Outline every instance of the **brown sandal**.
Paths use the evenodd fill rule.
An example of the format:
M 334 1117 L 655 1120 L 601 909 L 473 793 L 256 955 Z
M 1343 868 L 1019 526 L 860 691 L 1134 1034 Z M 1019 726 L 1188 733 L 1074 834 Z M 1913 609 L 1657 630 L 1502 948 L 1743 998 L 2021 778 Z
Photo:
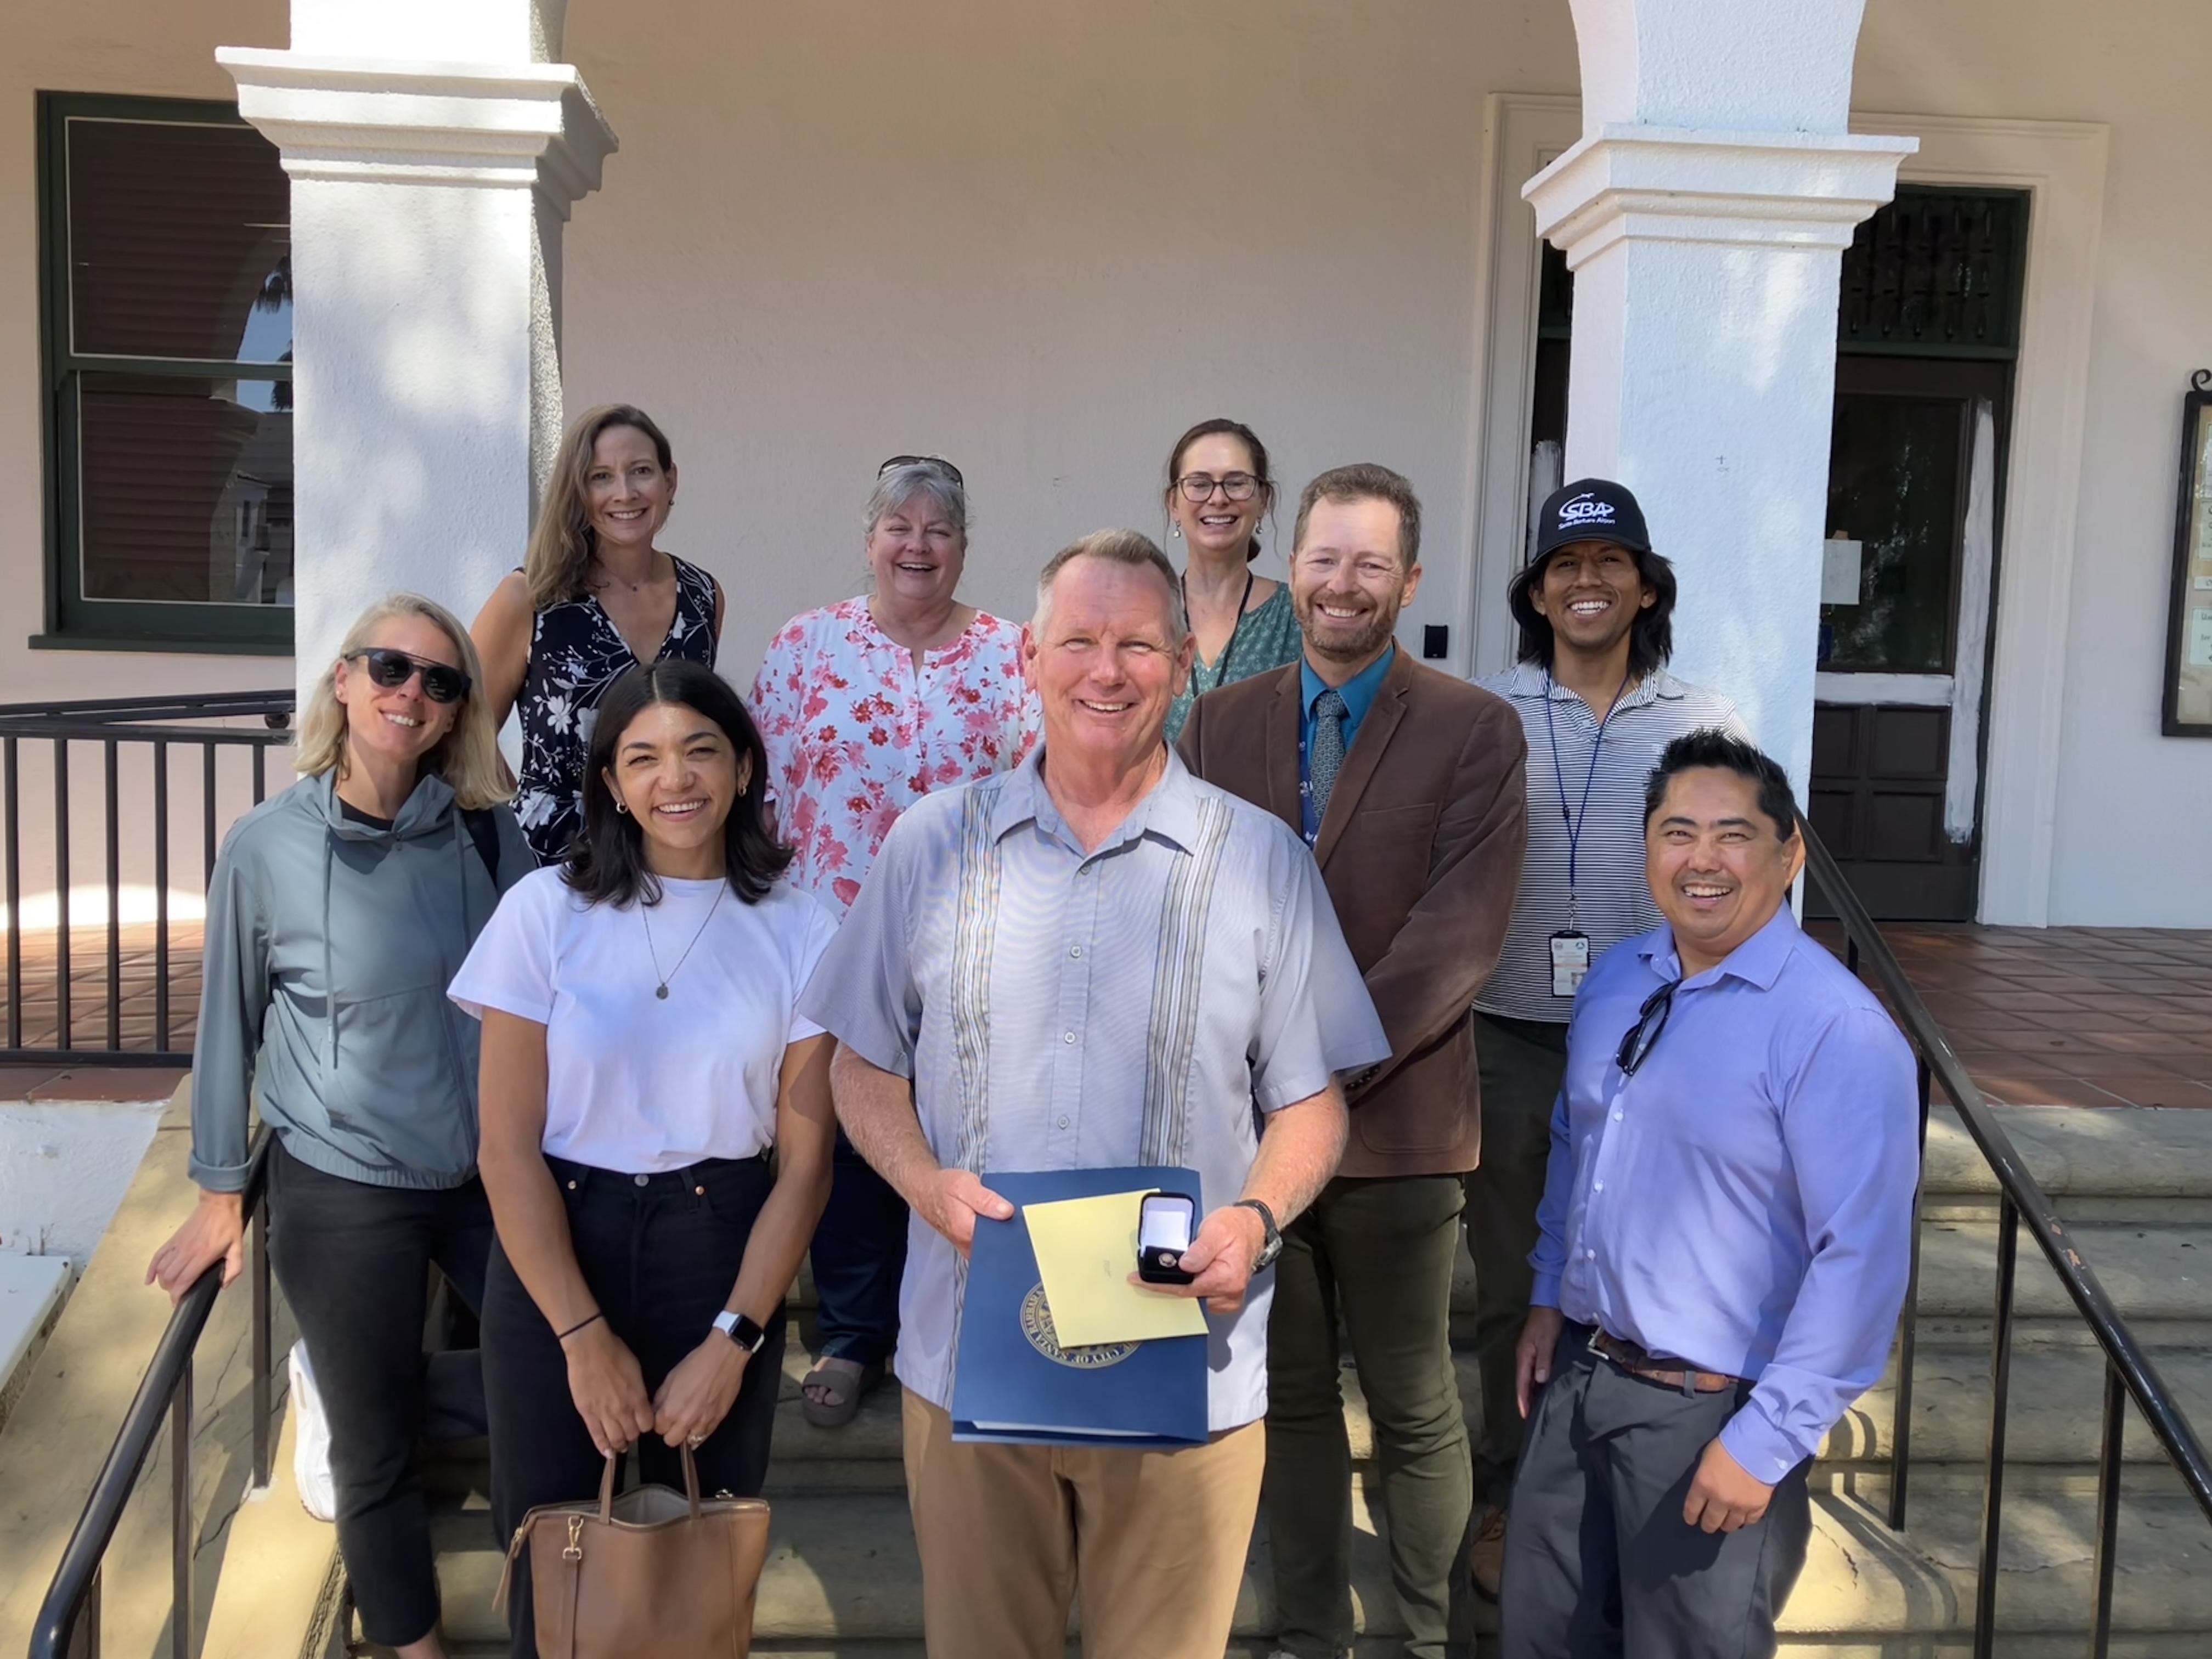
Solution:
M 818 1360 L 801 1381 L 801 1407 L 805 1421 L 817 1427 L 834 1428 L 848 1425 L 857 1413 L 866 1394 L 884 1380 L 886 1369 L 881 1361 L 863 1364 L 831 1357 Z M 809 1388 L 819 1389 L 830 1396 L 820 1402 L 803 1392 Z

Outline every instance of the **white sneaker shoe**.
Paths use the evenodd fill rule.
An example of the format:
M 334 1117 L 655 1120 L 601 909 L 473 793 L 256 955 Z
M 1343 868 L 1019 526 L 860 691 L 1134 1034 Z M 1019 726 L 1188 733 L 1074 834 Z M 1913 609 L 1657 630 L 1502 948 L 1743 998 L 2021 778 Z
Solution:
M 331 1432 L 313 1376 L 305 1340 L 295 1341 L 288 1360 L 291 1405 L 297 1419 L 293 1467 L 295 1483 L 303 1508 L 315 1519 L 329 1522 L 335 1518 L 335 1490 L 330 1460 Z

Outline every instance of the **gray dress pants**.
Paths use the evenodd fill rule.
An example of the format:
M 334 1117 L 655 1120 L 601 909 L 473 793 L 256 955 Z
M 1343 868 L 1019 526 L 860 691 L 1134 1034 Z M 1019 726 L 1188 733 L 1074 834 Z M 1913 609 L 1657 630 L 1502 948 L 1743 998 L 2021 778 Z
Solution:
M 1691 1395 L 1631 1375 L 1587 1348 L 1590 1328 L 1569 1324 L 1561 1337 L 1551 1377 L 1533 1410 L 1513 1490 L 1500 1601 L 1498 1651 L 1506 1659 L 1757 1659 L 1776 1653 L 1775 1620 L 1803 1566 L 1811 1537 L 1806 1463 L 1778 1483 L 1763 1520 L 1731 1534 L 1708 1534 L 1683 1522 L 1682 1509 L 1702 1452 L 1751 1392 L 1748 1383 L 1726 1393 Z

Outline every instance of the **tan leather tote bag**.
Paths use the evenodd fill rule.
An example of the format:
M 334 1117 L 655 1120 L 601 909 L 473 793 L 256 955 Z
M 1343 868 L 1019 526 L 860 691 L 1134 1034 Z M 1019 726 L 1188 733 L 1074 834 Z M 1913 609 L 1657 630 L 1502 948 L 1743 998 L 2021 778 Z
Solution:
M 542 1505 L 529 1511 L 509 1545 L 507 1570 L 526 1547 L 529 1552 L 539 1659 L 748 1659 L 750 1649 L 756 1594 L 768 1547 L 770 1506 L 757 1498 L 701 1500 L 695 1460 L 688 1446 L 681 1450 L 686 1493 L 653 1484 L 615 1496 L 616 1459 L 608 1459 L 597 1502 Z M 508 1574 L 504 1570 L 493 1604 L 505 1608 Z

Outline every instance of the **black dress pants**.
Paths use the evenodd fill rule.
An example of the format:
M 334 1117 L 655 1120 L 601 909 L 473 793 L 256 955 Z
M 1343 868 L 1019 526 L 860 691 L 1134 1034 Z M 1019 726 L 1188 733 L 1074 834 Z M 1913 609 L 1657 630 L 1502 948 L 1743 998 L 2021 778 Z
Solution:
M 1568 1323 L 1560 1337 L 1551 1376 L 1533 1408 L 1512 1491 L 1501 1595 L 1498 1651 L 1507 1659 L 1762 1659 L 1777 1652 L 1776 1619 L 1804 1565 L 1811 1536 L 1807 1464 L 1800 1463 L 1776 1486 L 1764 1518 L 1732 1534 L 1709 1534 L 1684 1522 L 1682 1510 L 1702 1453 L 1752 1392 L 1747 1382 L 1729 1392 L 1691 1395 L 1631 1374 L 1588 1348 L 1590 1328 Z
M 638 1358 L 648 1396 L 706 1337 L 732 1291 L 753 1225 L 774 1182 L 765 1158 L 708 1161 L 678 1171 L 647 1176 L 609 1171 L 548 1157 L 546 1161 L 563 1199 L 576 1262 L 610 1327 Z M 496 1243 L 488 1269 L 482 1319 L 484 1372 L 490 1431 L 492 1521 L 502 1551 L 532 1507 L 595 1498 L 605 1465 L 572 1400 L 564 1349 Z M 785 1317 L 779 1308 L 725 1420 L 694 1453 L 704 1494 L 757 1497 L 765 1479 L 785 1342 Z M 527 1554 L 516 1561 L 507 1608 L 514 1655 L 537 1659 Z M 651 1433 L 633 1447 L 643 1480 L 683 1489 L 679 1452 Z
M 429 1265 L 434 1262 L 471 1309 L 480 1308 L 494 1225 L 479 1181 L 442 1191 L 374 1186 L 325 1173 L 291 1156 L 280 1136 L 272 1152 L 269 1187 L 270 1263 L 308 1349 L 330 1431 L 338 1545 L 368 1641 L 396 1647 L 419 1640 L 436 1627 L 440 1608 L 428 1518 L 412 1458 L 424 1421 L 428 1364 L 422 1346 Z

